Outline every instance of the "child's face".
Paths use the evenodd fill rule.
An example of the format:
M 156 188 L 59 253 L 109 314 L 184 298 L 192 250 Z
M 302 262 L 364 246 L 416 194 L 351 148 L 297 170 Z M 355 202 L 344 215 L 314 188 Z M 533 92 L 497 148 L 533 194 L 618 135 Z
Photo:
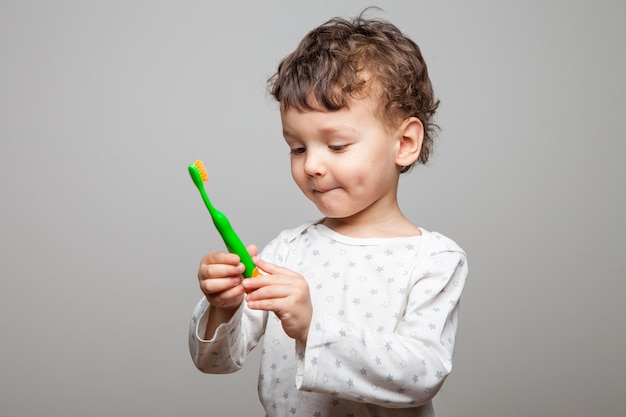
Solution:
M 385 126 L 375 114 L 376 104 L 373 99 L 367 99 L 353 100 L 348 108 L 337 111 L 312 111 L 300 112 L 294 109 L 285 110 L 281 114 L 284 137 L 291 150 L 291 169 L 294 180 L 302 191 L 326 217 L 345 219 L 356 215 L 361 220 L 379 220 L 385 217 L 397 207 L 397 188 L 399 173 L 396 157 L 399 146 L 398 134 Z

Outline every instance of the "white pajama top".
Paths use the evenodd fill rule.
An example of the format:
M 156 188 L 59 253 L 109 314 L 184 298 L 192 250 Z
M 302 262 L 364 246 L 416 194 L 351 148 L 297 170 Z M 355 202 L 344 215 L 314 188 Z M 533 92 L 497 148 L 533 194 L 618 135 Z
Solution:
M 341 235 L 319 223 L 307 223 L 297 228 L 284 231 L 263 249 L 261 258 L 300 273 L 308 282 L 313 308 L 313 315 L 306 346 L 301 345 L 286 335 L 277 317 L 272 313 L 248 309 L 244 301 L 231 320 L 219 326 L 212 340 L 203 339 L 209 305 L 205 297 L 196 305 L 190 325 L 189 347 L 195 365 L 205 373 L 230 373 L 241 368 L 249 351 L 263 338 L 259 383 L 259 395 L 268 417 L 371 417 L 433 416 L 431 400 L 451 371 L 460 298 L 467 274 L 466 254 L 452 240 L 438 233 L 421 230 L 422 236 L 395 238 L 354 238 Z

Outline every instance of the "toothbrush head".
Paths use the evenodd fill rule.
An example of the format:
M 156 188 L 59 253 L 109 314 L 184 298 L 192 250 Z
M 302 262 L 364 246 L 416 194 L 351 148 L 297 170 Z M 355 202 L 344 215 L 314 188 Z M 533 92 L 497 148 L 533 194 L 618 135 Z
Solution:
M 193 181 L 198 188 L 202 186 L 203 183 L 209 180 L 207 172 L 202 161 L 201 160 L 197 160 L 188 166 L 189 173 Z
M 194 166 L 196 167 L 200 174 L 203 182 L 207 182 L 208 180 L 208 175 L 203 163 L 201 160 L 197 160 L 194 162 Z

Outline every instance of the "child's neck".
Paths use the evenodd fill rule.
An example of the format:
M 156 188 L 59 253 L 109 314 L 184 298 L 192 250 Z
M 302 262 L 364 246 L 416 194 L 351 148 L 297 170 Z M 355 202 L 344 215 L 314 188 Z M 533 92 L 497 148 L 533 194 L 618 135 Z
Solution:
M 421 232 L 419 228 L 414 225 L 398 210 L 397 215 L 385 216 L 384 218 L 370 219 L 363 219 L 358 216 L 353 216 L 345 218 L 325 218 L 321 223 L 336 232 L 346 236 L 358 238 L 388 238 L 401 237 L 420 236 Z

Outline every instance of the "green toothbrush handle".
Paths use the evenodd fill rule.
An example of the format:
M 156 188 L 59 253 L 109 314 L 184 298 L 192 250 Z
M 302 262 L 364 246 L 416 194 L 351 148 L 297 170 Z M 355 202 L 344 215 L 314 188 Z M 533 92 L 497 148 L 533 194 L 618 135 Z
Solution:
M 245 278 L 255 277 L 259 274 L 246 248 L 232 227 L 227 217 L 213 206 L 210 201 L 204 187 L 203 182 L 208 179 L 203 165 L 201 161 L 197 161 L 188 166 L 188 170 L 192 180 L 198 189 L 205 204 L 213 220 L 214 225 L 220 234 L 229 252 L 237 254 L 245 267 L 244 274 Z
M 244 265 L 245 266 L 244 277 L 247 278 L 253 277 L 258 275 L 258 273 L 252 259 L 243 243 L 232 227 L 227 217 L 222 213 L 217 210 L 213 210 L 212 217 L 216 228 L 220 234 L 229 252 L 237 254 Z

